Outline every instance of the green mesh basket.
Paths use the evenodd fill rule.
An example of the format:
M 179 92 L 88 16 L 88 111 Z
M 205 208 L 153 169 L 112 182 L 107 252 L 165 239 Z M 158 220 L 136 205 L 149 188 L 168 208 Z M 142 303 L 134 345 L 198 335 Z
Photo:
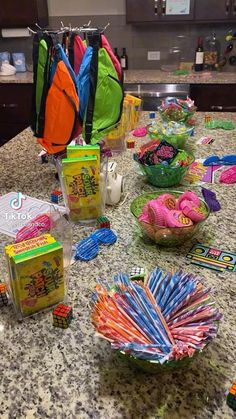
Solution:
M 194 161 L 194 157 L 192 154 L 188 154 L 190 158 L 189 164 L 186 166 L 179 166 L 175 167 L 159 165 L 148 166 L 138 163 L 140 168 L 142 172 L 146 177 L 147 181 L 151 184 L 158 187 L 169 187 L 179 185 L 183 177 L 191 165 Z
M 177 198 L 183 194 L 184 192 L 179 191 L 165 190 L 150 192 L 141 195 L 135 198 L 131 203 L 130 209 L 132 214 L 135 218 L 143 237 L 148 237 L 157 244 L 163 246 L 168 247 L 172 247 L 180 245 L 184 243 L 188 240 L 192 238 L 202 227 L 206 221 L 210 213 L 209 208 L 205 201 L 200 198 L 201 204 L 201 208 L 205 213 L 205 218 L 204 220 L 193 225 L 188 227 L 163 227 L 156 225 L 151 225 L 143 222 L 139 222 L 138 219 L 142 212 L 144 205 L 149 201 L 156 198 L 165 193 L 170 193 Z

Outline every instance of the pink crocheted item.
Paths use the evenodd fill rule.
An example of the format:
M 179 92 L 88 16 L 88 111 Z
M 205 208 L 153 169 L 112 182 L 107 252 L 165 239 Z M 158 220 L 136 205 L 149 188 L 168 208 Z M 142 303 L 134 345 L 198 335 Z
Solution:
M 200 207 L 201 203 L 199 198 L 198 197 L 194 192 L 186 191 L 180 196 L 177 202 L 177 208 L 180 210 L 182 210 L 182 206 L 181 203 L 186 200 L 187 200 L 193 203 L 195 206 Z

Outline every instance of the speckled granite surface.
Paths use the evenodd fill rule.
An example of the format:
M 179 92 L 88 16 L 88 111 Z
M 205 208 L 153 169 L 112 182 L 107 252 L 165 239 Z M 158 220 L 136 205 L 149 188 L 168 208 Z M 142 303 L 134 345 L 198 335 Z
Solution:
M 33 74 L 34 73 L 26 71 L 28 72 L 20 73 L 16 73 L 15 75 L 9 76 L 1 76 L 0 74 L 0 83 L 24 83 L 33 83 Z
M 221 84 L 225 84 L 236 83 L 236 72 L 232 73 L 226 72 L 209 72 L 195 73 L 193 72 L 188 75 L 181 76 L 173 75 L 172 73 L 159 70 L 129 70 L 125 72 L 125 83 L 178 83 L 201 84 L 215 84 L 213 83 Z
M 190 73 L 189 75 L 181 76 L 176 76 L 171 73 L 166 72 L 159 70 L 129 70 L 125 72 L 125 79 L 124 79 L 126 83 L 188 83 L 192 84 L 199 83 L 207 84 L 212 83 L 212 84 L 217 83 L 221 84 L 236 83 L 236 72 L 232 73 L 228 72 L 224 72 L 218 73 L 219 72 L 197 73 Z M 27 72 L 25 73 L 18 73 L 12 76 L 0 76 L 0 83 L 33 83 L 33 72 Z
M 69 303 L 73 305 L 75 319 L 68 330 L 55 329 L 52 325 L 50 313 L 44 313 L 17 324 L 11 306 L 0 309 L 0 395 L 0 419 L 48 418 L 57 419 L 152 419 L 156 418 L 173 419 L 229 419 L 235 417 L 226 404 L 226 394 L 232 382 L 236 377 L 236 324 L 235 320 L 236 292 L 235 274 L 226 273 L 220 274 L 188 264 L 185 258 L 186 252 L 191 247 L 192 241 L 179 248 L 166 249 L 144 244 L 135 233 L 135 223 L 129 211 L 130 201 L 140 193 L 152 189 L 136 173 L 132 159 L 133 149 L 117 158 L 120 173 L 127 175 L 127 200 L 115 208 L 107 208 L 106 213 L 119 237 L 118 242 L 109 248 L 102 248 L 97 258 L 89 263 L 78 262 L 72 266 L 69 275 Z M 133 265 L 144 266 L 150 269 L 157 265 L 165 269 L 181 268 L 202 276 L 206 284 L 213 287 L 215 298 L 224 315 L 218 336 L 205 352 L 186 369 L 160 375 L 149 375 L 134 369 L 111 353 L 108 342 L 96 339 L 90 321 L 90 297 L 97 277 L 110 279 L 116 272 L 129 270 Z M 0 149 L 0 193 L 19 191 L 32 196 L 48 200 L 51 190 L 57 186 L 52 167 L 37 162 L 37 147 L 29 129 L 27 129 Z M 197 236 L 198 240 L 231 251 L 236 251 L 235 234 L 235 186 L 212 185 L 211 189 L 215 191 L 222 207 L 221 211 L 210 217 L 202 233 Z M 228 132 L 219 130 L 212 133 L 215 143 L 196 149 L 195 157 L 203 157 L 213 154 L 222 155 L 236 152 L 236 131 Z M 191 140 L 192 145 L 201 136 L 210 133 L 203 128 L 203 114 L 198 112 L 196 135 Z M 76 226 L 74 230 L 74 242 L 85 236 L 89 230 Z M 4 244 L 10 241 L 9 237 L 0 235 L 1 256 Z M 236 122 L 236 114 L 216 115 Z M 1 259 L 1 280 L 5 279 L 6 272 L 2 256 Z M 144 114 L 141 125 L 148 120 Z M 139 138 L 137 145 L 146 140 Z

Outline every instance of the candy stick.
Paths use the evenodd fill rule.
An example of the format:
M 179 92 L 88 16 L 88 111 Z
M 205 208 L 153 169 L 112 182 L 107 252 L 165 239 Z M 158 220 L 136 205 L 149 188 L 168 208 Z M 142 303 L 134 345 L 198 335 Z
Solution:
M 169 341 L 167 338 L 168 334 L 167 333 L 166 327 L 164 326 L 162 322 L 162 318 L 160 318 L 159 313 L 155 310 L 154 310 L 152 305 L 150 303 L 147 298 L 147 290 L 143 289 L 145 287 L 140 285 L 135 287 L 133 283 L 131 285 L 136 296 L 140 297 L 140 301 L 146 313 L 150 320 L 151 321 L 153 322 L 155 327 L 160 331 L 161 335 L 164 340 L 165 343 L 169 343 Z M 162 332 L 160 329 L 161 326 Z M 138 295 L 137 293 L 138 290 Z

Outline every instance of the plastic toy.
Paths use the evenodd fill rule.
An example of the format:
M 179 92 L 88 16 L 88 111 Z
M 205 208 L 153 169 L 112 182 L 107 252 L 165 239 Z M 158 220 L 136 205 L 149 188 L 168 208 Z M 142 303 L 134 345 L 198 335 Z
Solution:
M 100 228 L 110 228 L 110 223 L 109 219 L 105 216 L 102 216 L 98 218 L 97 221 L 97 227 Z
M 219 211 L 221 208 L 221 206 L 219 202 L 216 198 L 216 194 L 212 191 L 206 188 L 203 188 L 202 186 L 202 194 L 211 211 L 214 212 Z
M 106 200 L 106 204 L 111 205 L 116 205 L 120 201 L 124 188 L 124 177 L 118 174 L 116 170 L 117 168 L 117 163 L 113 162 L 108 163 L 107 176 L 107 189 Z
M 157 203 L 158 202 L 166 207 L 167 209 L 172 210 L 176 209 L 176 204 L 175 197 L 173 195 L 169 194 L 163 194 L 157 199 Z
M 156 200 L 151 200 L 148 204 L 148 215 L 149 221 L 151 224 L 155 224 L 159 226 L 166 226 L 166 219 L 168 210 L 167 209 L 164 205 L 160 203 Z
M 210 129 L 220 129 L 231 130 L 235 128 L 234 124 L 230 121 L 224 120 L 210 120 L 207 122 L 205 122 L 205 128 Z
M 133 136 L 138 137 L 145 137 L 143 136 L 147 135 L 147 128 L 145 127 L 140 127 L 142 128 L 138 128 L 133 131 Z
M 8 304 L 7 288 L 6 285 L 4 283 L 0 283 L 0 307 L 5 306 L 3 305 L 8 305 Z
M 232 386 L 229 391 L 228 395 L 227 396 L 227 405 L 232 409 L 235 411 L 236 411 L 236 380 L 235 380 Z
M 210 115 L 205 115 L 204 122 L 205 120 L 205 124 L 210 123 L 208 122 L 212 122 L 212 116 Z
M 56 203 L 54 204 L 59 204 L 59 203 L 63 202 L 63 196 L 61 191 L 57 190 L 53 190 L 51 193 L 51 202 Z
M 205 215 L 203 211 L 198 207 L 193 204 L 192 202 L 185 200 L 181 202 L 181 208 L 184 215 L 189 218 L 196 223 L 201 221 L 205 219 Z
M 96 231 L 86 238 L 77 243 L 76 247 L 75 260 L 89 261 L 94 258 L 97 257 L 99 250 L 99 244 L 110 245 L 114 244 L 116 242 L 117 238 L 113 231 L 107 228 L 103 228 L 96 230 Z
M 223 251 L 219 249 L 211 248 L 202 244 L 198 243 L 192 247 L 186 256 L 191 262 L 193 264 L 203 267 L 211 269 L 222 272 L 224 271 L 231 272 L 235 272 L 236 268 L 236 254 L 231 252 Z
M 176 227 L 191 226 L 193 223 L 191 219 L 185 216 L 182 212 L 183 211 L 174 210 L 170 210 L 172 211 L 168 211 L 166 218 L 166 223 L 168 227 Z
M 147 275 L 147 271 L 142 267 L 133 267 L 130 272 L 129 277 L 130 280 L 139 280 L 144 281 Z
M 226 155 L 221 158 L 215 155 L 208 157 L 203 163 L 204 166 L 225 165 L 235 165 L 236 163 L 236 155 Z
M 181 210 L 182 209 L 182 205 L 181 205 L 183 201 L 187 200 L 191 202 L 196 206 L 199 207 L 200 205 L 200 200 L 196 194 L 194 192 L 186 191 L 180 196 L 177 202 L 177 208 Z
M 72 320 L 73 316 L 73 312 L 72 307 L 68 306 L 64 304 L 58 304 L 55 309 L 54 309 L 52 314 L 53 318 L 53 326 L 65 329 L 66 328 L 68 328 Z
M 126 140 L 127 148 L 130 149 L 131 149 L 135 147 L 135 141 L 132 139 L 128 139 Z

